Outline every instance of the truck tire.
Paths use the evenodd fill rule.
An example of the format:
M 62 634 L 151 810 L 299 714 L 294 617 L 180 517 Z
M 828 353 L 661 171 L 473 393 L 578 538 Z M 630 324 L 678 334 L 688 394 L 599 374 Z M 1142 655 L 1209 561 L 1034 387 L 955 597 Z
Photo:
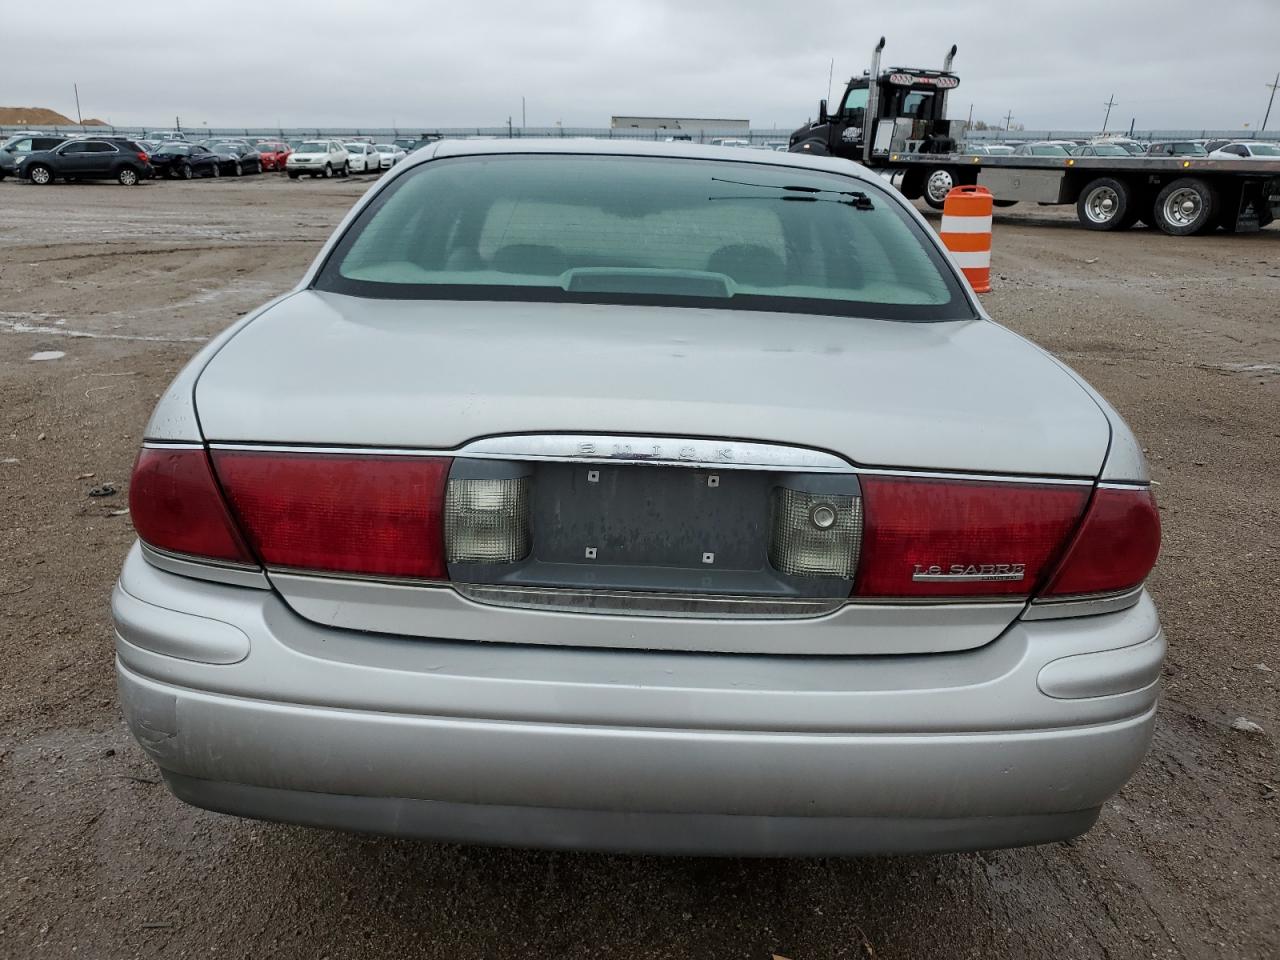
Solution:
M 1216 224 L 1218 201 L 1216 191 L 1204 180 L 1192 177 L 1177 179 L 1167 185 L 1157 194 L 1153 207 L 1154 225 L 1167 234 L 1175 236 L 1185 236 L 1206 232 Z
M 1136 220 L 1137 206 L 1133 193 L 1128 184 L 1110 177 L 1100 177 L 1090 182 L 1081 190 L 1076 204 L 1078 220 L 1086 229 L 1102 231 L 1124 230 L 1130 228 Z
M 924 178 L 923 198 L 928 205 L 934 209 L 943 210 L 946 196 L 956 185 L 955 177 L 950 169 L 945 167 L 929 169 Z

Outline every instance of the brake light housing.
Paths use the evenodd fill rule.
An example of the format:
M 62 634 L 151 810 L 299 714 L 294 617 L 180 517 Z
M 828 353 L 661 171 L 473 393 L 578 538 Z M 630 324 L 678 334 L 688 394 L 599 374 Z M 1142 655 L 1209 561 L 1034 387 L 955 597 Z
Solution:
M 214 450 L 211 460 L 232 512 L 252 549 L 268 567 L 319 573 L 415 580 L 447 580 L 442 517 L 451 459 L 446 457 Z
M 864 475 L 861 479 L 863 508 L 861 558 L 853 591 L 854 599 L 942 600 L 972 598 L 1028 598 L 1055 564 L 1084 511 L 1091 489 L 1086 485 Z
M 143 447 L 136 461 L 129 488 L 129 506 L 132 522 L 141 540 L 152 548 L 175 554 L 229 563 L 252 564 L 256 562 L 235 525 L 213 475 L 206 451 L 200 447 Z
M 1054 599 L 1122 593 L 1140 585 L 1152 570 L 1158 557 L 1161 535 L 1159 512 L 1152 491 L 1148 486 L 1099 486 L 1095 492 L 1084 520 L 1044 592 L 1046 598 Z

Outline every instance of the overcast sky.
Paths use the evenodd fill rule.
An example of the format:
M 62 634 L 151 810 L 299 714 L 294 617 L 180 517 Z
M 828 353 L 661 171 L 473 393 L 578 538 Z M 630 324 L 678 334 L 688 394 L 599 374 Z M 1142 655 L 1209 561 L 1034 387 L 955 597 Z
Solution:
M 955 67 L 963 80 L 951 99 L 951 116 L 996 121 L 1009 111 L 1029 128 L 1101 128 L 1107 97 L 1116 95 L 1110 128 L 1182 128 L 1259 126 L 1280 60 L 1280 0 L 887 0 L 878 4 L 841 0 L 453 0 L 447 3 L 392 0 L 215 0 L 211 3 L 169 2 L 120 5 L 93 0 L 62 0 L 58 4 L 8 3 L 0 30 L 0 105 L 50 107 L 75 118 L 72 81 L 79 83 L 83 113 L 123 125 L 168 125 L 177 114 L 185 126 L 361 125 L 412 128 L 520 123 L 521 95 L 526 96 L 528 125 L 607 126 L 612 114 L 749 118 L 754 127 L 790 130 L 815 113 L 834 57 L 836 87 L 865 68 L 878 36 L 887 35 L 885 65 L 938 67 L 951 42 L 960 45 Z M 1280 127 L 1280 103 L 1268 128 Z

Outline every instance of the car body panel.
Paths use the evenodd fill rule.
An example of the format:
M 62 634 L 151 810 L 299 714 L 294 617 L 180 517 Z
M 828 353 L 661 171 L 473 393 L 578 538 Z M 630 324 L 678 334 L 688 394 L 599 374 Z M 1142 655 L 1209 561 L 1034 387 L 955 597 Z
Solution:
M 536 647 L 427 640 L 415 642 L 309 624 L 291 615 L 274 593 L 209 584 L 157 570 L 132 551 L 115 596 L 119 688 L 125 716 L 136 738 L 183 799 L 233 813 L 421 836 L 529 845 L 767 855 L 884 852 L 1041 842 L 1078 835 L 1139 764 L 1151 738 L 1164 642 L 1150 600 L 1106 617 L 1018 624 L 982 650 L 922 657 L 791 658 Z M 460 807 L 419 811 L 426 819 L 364 821 L 353 812 L 310 820 L 300 809 L 339 796 L 366 810 L 408 799 Z M 217 782 L 283 791 L 296 805 L 265 808 L 212 788 Z M 182 657 L 156 641 L 176 612 L 193 622 Z M 534 813 L 560 811 L 558 826 L 598 814 L 607 821 L 600 831 L 559 833 Z M 680 845 L 663 826 L 663 814 L 705 828 L 703 839 Z M 527 831 L 511 837 L 480 815 L 495 806 Z M 805 843 L 774 828 L 807 823 L 818 835 Z M 1024 831 L 1027 816 L 1054 819 L 1032 835 Z M 1036 680 L 1048 670 L 1059 697 L 1041 691 Z M 457 817 L 471 820 L 471 831 L 456 832 Z M 867 836 L 888 829 L 878 848 Z M 208 630 L 209 618 L 233 630 Z M 237 749 L 218 748 L 229 736 Z
M 1088 394 L 1051 358 L 988 320 L 920 323 L 686 308 L 568 304 L 368 300 L 308 290 L 279 304 L 242 330 L 210 363 L 199 379 L 195 400 L 207 439 L 214 441 L 325 444 L 449 449 L 485 435 L 556 431 L 715 436 L 792 444 L 829 450 L 859 465 L 1061 476 L 1094 476 L 1101 468 L 1110 440 L 1107 418 Z

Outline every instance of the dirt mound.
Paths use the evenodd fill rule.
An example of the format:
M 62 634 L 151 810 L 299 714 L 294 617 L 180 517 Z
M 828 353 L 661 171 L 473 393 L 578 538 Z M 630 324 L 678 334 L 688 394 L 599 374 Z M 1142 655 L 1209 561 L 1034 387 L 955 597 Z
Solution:
M 77 126 L 75 121 L 55 111 L 45 108 L 25 107 L 0 107 L 0 126 L 22 126 L 35 127 L 58 126 Z M 105 126 L 105 122 L 97 119 L 85 119 L 84 125 Z

